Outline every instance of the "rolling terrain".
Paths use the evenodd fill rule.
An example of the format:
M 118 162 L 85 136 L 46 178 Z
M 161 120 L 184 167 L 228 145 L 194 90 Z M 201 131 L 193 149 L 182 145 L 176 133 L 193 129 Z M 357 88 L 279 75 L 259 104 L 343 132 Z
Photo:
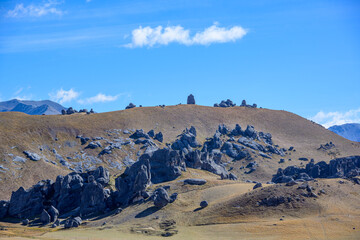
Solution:
M 279 167 L 296 166 L 302 167 L 313 159 L 315 163 L 341 157 L 360 155 L 360 143 L 350 141 L 332 132 L 317 124 L 292 113 L 282 111 L 241 107 L 219 108 L 194 105 L 177 105 L 177 106 L 132 108 L 127 110 L 88 115 L 79 113 L 70 115 L 36 116 L 10 112 L 0 113 L 0 176 L 1 180 L 0 191 L 1 199 L 9 199 L 12 191 L 17 190 L 19 186 L 29 187 L 43 179 L 55 180 L 58 175 L 65 175 L 74 170 L 84 171 L 100 165 L 110 170 L 111 177 L 108 189 L 115 189 L 115 179 L 145 151 L 142 144 L 135 143 L 129 136 L 137 129 L 152 130 L 163 133 L 163 141 L 152 141 L 160 148 L 173 143 L 186 128 L 195 127 L 197 141 L 202 145 L 214 135 L 220 124 L 225 124 L 232 130 L 238 123 L 244 131 L 247 125 L 252 125 L 257 132 L 271 133 L 273 145 L 286 150 L 283 155 L 275 154 L 264 157 L 255 150 L 251 150 L 251 159 L 234 160 L 224 154 L 222 161 L 228 171 L 236 175 L 238 180 L 221 180 L 220 176 L 207 171 L 187 167 L 176 180 L 151 184 L 146 190 L 152 192 L 159 187 L 166 186 L 170 194 L 178 193 L 177 200 L 160 209 L 154 207 L 154 202 L 150 200 L 133 204 L 123 209 L 121 213 L 108 212 L 103 215 L 87 218 L 79 228 L 66 230 L 55 228 L 32 226 L 26 227 L 11 219 L 5 222 L 0 222 L 0 238 L 37 239 L 162 239 L 165 235 L 175 239 L 360 239 L 360 185 L 345 179 L 316 179 L 307 182 L 313 196 L 299 183 L 293 185 L 268 183 Z M 186 185 L 183 180 L 189 178 L 206 179 L 206 185 Z M 39 158 L 34 161 L 25 156 L 23 151 L 35 153 Z M 256 160 L 257 167 L 255 171 L 249 172 L 246 165 Z M 267 204 L 266 199 L 275 198 L 287 199 L 273 204 Z M 119 146 L 107 154 L 101 154 L 106 146 Z M 255 189 L 252 181 L 263 182 L 262 186 Z M 200 201 L 208 201 L 208 207 L 199 208 Z M 90 142 L 97 142 L 101 145 L 90 149 Z M 227 136 L 221 135 L 223 142 L 228 141 Z M 82 143 L 84 136 L 89 138 L 86 143 Z M 254 141 L 263 145 L 260 140 Z

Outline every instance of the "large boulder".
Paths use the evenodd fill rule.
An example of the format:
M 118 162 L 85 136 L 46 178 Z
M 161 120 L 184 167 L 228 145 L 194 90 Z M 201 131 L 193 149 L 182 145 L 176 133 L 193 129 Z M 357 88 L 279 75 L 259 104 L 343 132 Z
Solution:
M 195 185 L 202 185 L 206 184 L 207 181 L 204 179 L 185 179 L 184 182 L 184 184 Z
M 82 219 L 79 217 L 74 217 L 76 218 L 72 218 L 67 220 L 66 221 L 64 225 L 64 228 L 71 228 L 80 226 L 82 222 Z
M 190 94 L 187 99 L 187 104 L 195 104 L 195 99 L 193 95 L 191 94 Z
M 54 185 L 55 193 L 53 199 L 55 205 L 61 214 L 68 212 L 80 206 L 81 200 L 81 195 L 83 187 L 85 180 L 77 173 L 73 172 L 65 176 L 58 176 L 56 180 Z
M 137 129 L 133 134 L 128 137 L 135 139 L 142 138 L 150 139 L 149 135 L 146 133 L 145 133 L 143 129 Z
M 44 208 L 44 202 L 52 195 L 54 190 L 53 187 L 53 182 L 50 180 L 44 180 L 46 181 L 41 181 L 37 184 L 26 190 L 22 186 L 16 191 L 12 193 L 10 201 L 9 206 L 8 214 L 13 217 L 21 218 L 22 219 L 27 218 L 31 218 L 35 216 L 40 214 Z
M 113 195 L 113 200 L 116 204 L 114 205 L 124 207 L 132 203 L 143 199 L 146 192 L 146 188 L 150 185 L 151 181 L 151 175 L 150 168 L 151 170 L 149 159 L 144 159 L 136 162 L 130 167 L 128 167 L 122 175 L 115 179 L 115 184 L 117 191 Z
M 154 204 L 156 207 L 161 208 L 165 206 L 169 203 L 171 202 L 171 200 L 167 192 L 163 187 L 156 189 L 154 193 Z
M 257 132 L 256 132 L 254 127 L 250 125 L 247 125 L 247 127 L 244 133 L 244 136 L 255 139 L 257 139 Z
M 88 183 L 86 183 L 81 195 L 81 201 L 80 210 L 81 216 L 86 216 L 88 215 L 101 213 L 105 210 L 106 206 L 105 202 L 106 198 L 104 187 L 101 184 L 96 182 L 94 176 L 90 175 L 88 179 Z

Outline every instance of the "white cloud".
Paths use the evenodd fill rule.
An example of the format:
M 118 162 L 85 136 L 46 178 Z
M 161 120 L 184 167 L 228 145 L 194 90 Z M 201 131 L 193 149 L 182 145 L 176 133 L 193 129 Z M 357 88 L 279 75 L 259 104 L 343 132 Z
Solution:
M 8 11 L 6 16 L 9 17 L 13 18 L 28 17 L 39 17 L 50 14 L 61 15 L 65 13 L 54 6 L 61 4 L 63 2 L 59 2 L 55 0 L 48 0 L 48 1 L 41 3 L 43 4 L 37 5 L 31 4 L 26 6 L 22 3 L 16 5 L 14 9 Z
M 50 93 L 49 95 L 51 100 L 59 102 L 61 104 L 67 102 L 69 102 L 77 98 L 80 94 L 81 93 L 77 92 L 71 88 L 71 89 L 67 91 L 62 89 L 59 90 L 55 93 Z
M 335 125 L 339 125 L 347 123 L 360 123 L 360 108 L 352 110 L 350 110 L 346 112 L 330 112 L 326 113 L 322 111 L 318 112 L 315 116 L 311 117 L 310 119 L 322 125 L 327 128 L 332 126 Z
M 34 100 L 34 96 L 31 94 L 27 94 L 29 95 L 20 95 L 22 96 L 18 95 L 14 97 L 14 98 L 18 100 Z
M 118 99 L 119 95 L 114 96 L 102 94 L 103 93 L 100 93 L 95 96 L 89 98 L 83 99 L 85 100 L 81 99 L 78 102 L 81 104 L 88 104 L 97 103 L 101 102 L 101 103 L 114 101 Z
M 247 31 L 240 26 L 235 26 L 231 28 L 227 28 L 219 27 L 217 22 L 213 25 L 200 32 L 197 32 L 194 36 L 190 36 L 190 30 L 185 30 L 181 25 L 175 26 L 171 26 L 165 27 L 159 26 L 154 28 L 148 27 L 140 27 L 132 31 L 132 42 L 123 46 L 131 48 L 140 47 L 146 47 L 144 46 L 152 47 L 158 45 L 167 45 L 171 43 L 176 43 L 186 45 L 188 46 L 193 45 L 209 45 L 215 43 L 219 43 L 234 42 L 240 39 L 245 35 L 246 35 Z
M 14 94 L 16 95 L 20 94 L 23 90 L 23 88 L 19 88 Z

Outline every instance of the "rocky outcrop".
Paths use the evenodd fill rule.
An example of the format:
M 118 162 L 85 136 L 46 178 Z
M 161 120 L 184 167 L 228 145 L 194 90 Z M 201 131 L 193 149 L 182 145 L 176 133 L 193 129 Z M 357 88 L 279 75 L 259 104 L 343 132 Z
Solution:
M 80 211 L 81 216 L 86 216 L 92 214 L 97 214 L 101 213 L 105 210 L 106 206 L 106 202 L 105 202 L 107 195 L 106 197 L 106 192 L 104 188 L 101 184 L 96 181 L 93 175 L 88 176 L 88 182 L 86 183 L 84 188 L 81 194 L 81 198 Z
M 136 105 L 132 103 L 129 103 L 128 106 L 127 105 L 125 109 L 129 109 L 137 107 L 136 106 Z
M 30 152 L 31 151 L 25 151 L 23 152 L 26 156 L 26 157 L 33 161 L 39 161 L 41 158 L 38 154 Z
M 193 95 L 191 94 L 190 94 L 187 99 L 187 104 L 195 104 L 195 99 Z
M 290 166 L 284 169 L 279 168 L 276 174 L 272 177 L 272 182 L 277 183 L 283 183 L 293 181 L 307 181 L 313 178 L 349 178 L 354 177 L 360 175 L 360 156 L 353 156 L 349 157 L 341 158 L 331 160 L 329 164 L 323 161 L 314 164 L 314 160 L 307 164 L 305 168 L 302 168 L 294 166 Z
M 186 128 L 180 136 L 179 134 L 180 139 L 177 139 L 171 146 L 172 149 L 177 150 L 183 151 L 186 153 L 192 150 L 192 148 L 196 148 L 202 146 L 197 142 L 196 137 L 196 131 L 194 127 L 192 126 L 190 129 Z
M 214 104 L 214 107 L 224 107 L 222 108 L 233 107 L 237 105 L 234 103 L 229 99 L 225 100 L 227 101 L 222 100 L 221 103 L 217 104 L 218 103 Z
M 206 184 L 207 181 L 204 179 L 185 179 L 184 182 L 184 184 L 195 185 L 202 185 Z
M 143 129 L 137 129 L 133 134 L 129 136 L 130 138 L 135 139 L 141 138 L 150 139 L 149 135 L 146 133 L 145 133 Z
M 162 132 L 159 132 L 155 135 L 154 139 L 160 142 L 163 142 L 163 136 Z

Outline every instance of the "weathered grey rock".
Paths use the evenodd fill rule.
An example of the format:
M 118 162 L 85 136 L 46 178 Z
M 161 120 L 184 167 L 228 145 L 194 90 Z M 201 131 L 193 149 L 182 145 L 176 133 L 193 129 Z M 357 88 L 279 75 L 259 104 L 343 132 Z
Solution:
M 12 217 L 16 217 L 21 219 L 33 217 L 40 214 L 44 208 L 43 201 L 48 198 L 51 194 L 53 190 L 52 180 L 44 180 L 46 181 L 41 181 L 35 185 L 30 188 L 26 190 L 22 187 L 21 187 L 16 191 L 12 193 L 9 205 L 8 214 Z
M 147 135 L 153 138 L 154 138 L 155 134 L 154 130 L 150 130 L 147 134 L 149 134 Z
M 82 222 L 82 219 L 80 217 L 76 217 L 71 219 L 66 220 L 64 227 L 64 228 L 69 229 L 67 228 L 72 228 L 80 226 Z
M 99 147 L 102 147 L 101 143 L 97 141 L 93 141 L 95 142 L 90 142 L 86 148 L 95 149 Z
M 193 127 L 189 129 L 191 129 L 191 132 L 187 127 L 180 136 L 180 139 L 177 139 L 171 146 L 172 149 L 182 151 L 183 149 L 192 150 L 192 148 L 196 148 L 200 146 L 196 139 L 196 129 Z M 195 136 L 194 134 L 195 132 Z
M 228 135 L 230 132 L 229 128 L 224 124 L 220 124 L 218 127 L 218 132 L 219 130 L 220 134 L 224 135 Z
M 280 197 L 274 197 L 266 198 L 261 200 L 260 205 L 263 205 L 268 207 L 273 206 L 277 206 L 286 202 L 291 199 L 287 199 L 283 196 L 278 196 Z
M 124 109 L 129 109 L 137 107 L 136 106 L 136 105 L 132 103 L 129 103 L 127 107 Z
M 51 219 L 49 220 L 52 222 L 56 221 L 59 215 L 59 211 L 53 206 L 50 206 L 50 207 L 47 212 L 48 212 L 48 215 L 49 213 Z
M 7 201 L 1 200 L 0 203 L 0 219 L 5 218 L 7 216 L 9 207 L 9 201 Z
M 41 223 L 44 225 L 46 225 L 50 223 L 51 222 L 51 218 L 47 211 L 44 209 L 41 214 L 40 219 Z
M 130 167 L 126 168 L 125 172 L 117 178 L 115 180 L 115 184 L 117 191 L 113 193 L 113 200 L 116 204 L 116 205 L 124 207 L 135 202 L 144 198 L 143 196 L 146 191 L 146 188 L 150 185 L 151 181 L 150 163 L 148 159 L 144 159 L 136 162 Z
M 135 139 L 142 138 L 150 139 L 149 135 L 145 133 L 143 129 L 137 129 L 133 134 L 128 137 Z
M 163 142 L 163 136 L 162 132 L 159 132 L 155 135 L 154 139 L 160 142 Z
M 156 189 L 154 193 L 154 205 L 159 208 L 165 207 L 171 201 L 169 196 L 167 192 L 163 187 Z
M 299 180 L 307 181 L 313 178 L 336 178 L 347 177 L 349 178 L 360 175 L 360 156 L 350 156 L 352 157 L 347 157 L 335 159 L 331 160 L 329 164 L 323 161 L 316 163 L 316 164 L 312 161 L 307 164 L 305 168 L 301 168 L 293 166 L 290 166 L 283 170 L 284 169 L 279 168 L 277 172 L 273 177 L 272 181 L 276 183 L 284 182 L 288 182 L 292 179 L 296 181 Z
M 207 181 L 204 179 L 185 179 L 184 182 L 184 184 L 195 185 L 202 185 L 206 184 Z
M 81 199 L 80 210 L 81 216 L 87 216 L 93 214 L 97 214 L 101 213 L 105 210 L 106 206 L 106 201 L 105 203 L 106 198 L 105 191 L 102 185 L 101 184 L 96 182 L 94 176 L 90 175 L 89 178 L 88 183 L 86 183 L 81 195 Z
M 253 190 L 257 188 L 258 188 L 262 187 L 262 183 L 259 182 L 255 184 L 253 188 Z
M 91 139 L 88 137 L 81 137 L 80 140 L 82 145 L 84 145 Z
M 236 124 L 235 128 L 231 131 L 231 136 L 239 136 L 243 134 L 241 127 L 239 124 Z
M 208 206 L 208 202 L 206 201 L 201 201 L 200 203 L 200 207 L 203 208 L 207 207 Z
M 193 95 L 191 94 L 190 94 L 187 99 L 187 104 L 195 104 L 195 99 Z
M 23 151 L 23 152 L 26 156 L 28 158 L 33 161 L 39 161 L 41 158 L 38 154 L 30 152 L 31 151 Z
M 247 125 L 247 127 L 244 133 L 244 136 L 255 139 L 257 139 L 257 132 L 256 132 L 254 127 L 250 125 Z

